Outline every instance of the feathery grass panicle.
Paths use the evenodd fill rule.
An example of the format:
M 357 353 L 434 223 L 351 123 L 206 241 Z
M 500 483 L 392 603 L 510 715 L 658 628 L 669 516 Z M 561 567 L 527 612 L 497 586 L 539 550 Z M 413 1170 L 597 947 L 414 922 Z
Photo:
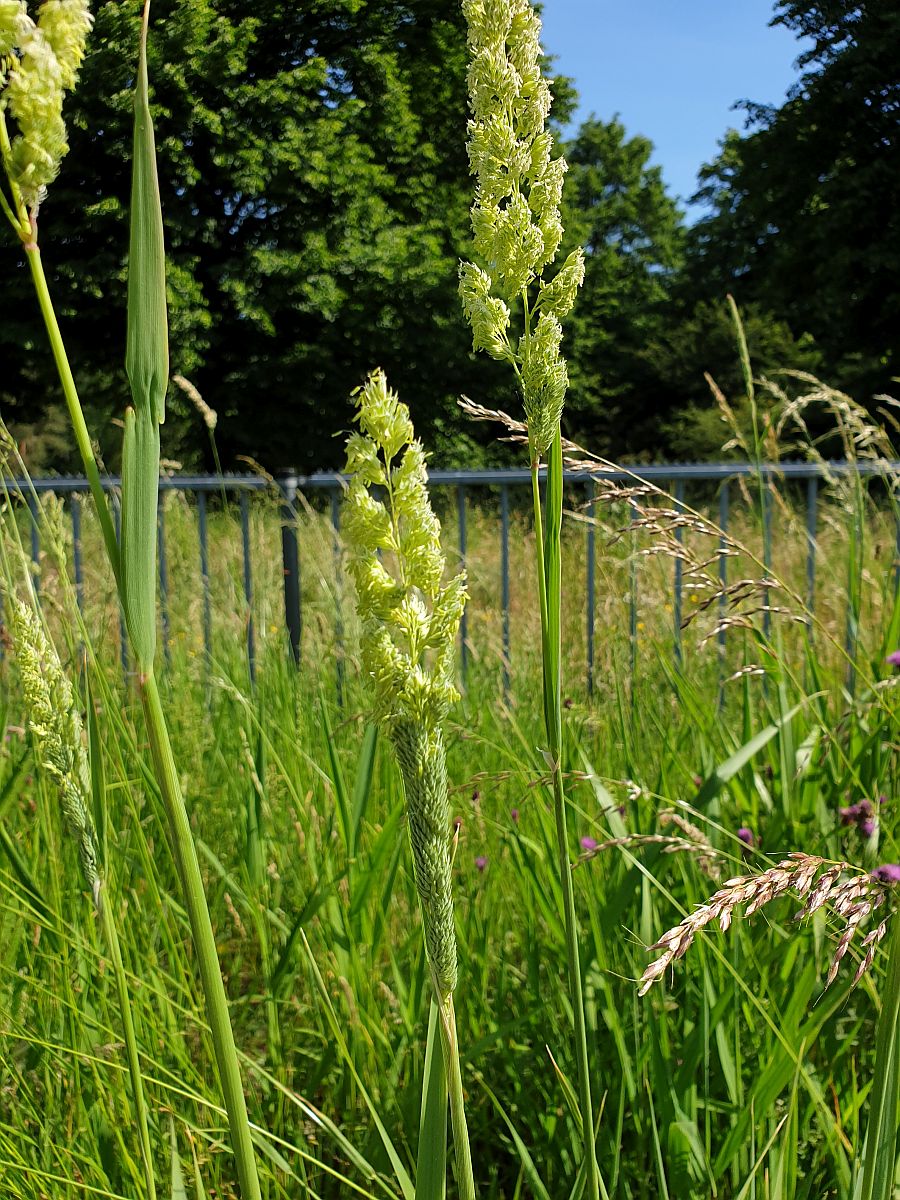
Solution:
M 36 210 L 68 150 L 62 111 L 65 92 L 72 89 L 85 52 L 86 38 L 93 21 L 86 0 L 49 0 L 40 7 L 37 23 L 28 16 L 26 5 L 15 0 L 1 0 L 0 5 L 0 56 L 7 57 L 6 87 L 0 103 L 0 117 L 7 109 L 13 118 L 18 132 L 8 142 L 4 136 L 4 165 L 15 193 L 28 211 Z
M 471 212 L 475 252 L 484 266 L 462 261 L 459 271 L 461 300 L 473 333 L 473 348 L 513 364 L 527 414 L 531 455 L 538 458 L 548 451 L 560 422 L 568 381 L 567 366 L 561 354 L 562 320 L 570 310 L 584 278 L 584 254 L 580 248 L 573 251 L 553 278 L 545 279 L 542 273 L 556 258 L 563 232 L 559 208 L 567 165 L 563 157 L 552 158 L 553 140 L 545 125 L 552 103 L 550 87 L 541 74 L 540 20 L 527 0 L 463 0 L 470 49 L 468 147 L 471 172 L 477 177 L 476 197 Z M 521 299 L 525 326 L 519 339 L 512 337 L 510 305 Z M 528 289 L 536 284 L 539 292 L 531 303 Z
M 404 782 L 417 888 L 422 908 L 429 959 L 442 1000 L 452 993 L 457 979 L 456 945 L 452 906 L 449 812 L 445 755 L 441 724 L 458 695 L 452 679 L 456 636 L 466 598 L 464 573 L 443 584 L 445 561 L 440 545 L 440 526 L 428 499 L 425 454 L 414 433 L 408 410 L 388 387 L 383 371 L 375 371 L 356 395 L 359 429 L 348 437 L 346 471 L 352 476 L 345 502 L 345 533 L 362 622 L 361 647 L 365 671 L 372 684 L 375 715 L 391 739 Z M 375 484 L 385 494 L 382 501 L 369 490 Z
M 100 881 L 96 835 L 90 801 L 90 776 L 82 726 L 72 686 L 63 669 L 56 651 L 32 606 L 12 595 L 8 599 L 12 637 L 19 669 L 28 724 L 34 738 L 37 762 L 58 785 L 66 825 L 77 844 L 82 871 L 95 903 L 99 903 Z
M 638 995 L 644 995 L 675 961 L 683 957 L 700 931 L 717 920 L 723 933 L 729 929 L 735 909 L 744 904 L 747 917 L 789 891 L 806 898 L 795 919 L 800 921 L 826 904 L 845 921 L 826 979 L 826 988 L 836 979 L 840 964 L 864 922 L 885 902 L 888 884 L 876 873 L 866 874 L 847 862 L 828 863 L 824 858 L 796 851 L 774 866 L 755 875 L 745 875 L 728 880 L 706 903 L 700 905 L 680 923 L 669 930 L 648 949 L 663 951 L 645 970 L 641 977 Z M 872 963 L 877 946 L 885 935 L 886 917 L 860 940 L 865 952 L 853 979 L 855 985 Z

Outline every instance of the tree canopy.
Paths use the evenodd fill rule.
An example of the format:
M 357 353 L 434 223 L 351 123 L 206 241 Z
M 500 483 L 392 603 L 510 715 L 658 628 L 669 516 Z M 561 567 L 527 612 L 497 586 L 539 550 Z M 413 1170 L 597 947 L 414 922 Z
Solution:
M 710 213 L 691 230 L 690 270 L 694 294 L 710 299 L 731 288 L 745 302 L 755 302 L 786 321 L 795 335 L 811 334 L 822 350 L 825 370 L 833 381 L 855 392 L 860 400 L 887 389 L 896 373 L 900 315 L 900 213 L 896 201 L 900 185 L 900 10 L 894 0 L 779 0 L 774 20 L 812 42 L 798 60 L 803 74 L 780 109 L 744 103 L 750 133 L 742 137 L 732 131 L 716 161 L 703 169 L 698 197 L 710 205 Z
M 341 461 L 338 433 L 350 420 L 349 394 L 375 365 L 383 367 L 409 406 L 437 462 L 459 465 L 502 454 L 490 428 L 468 425 L 455 407 L 459 394 L 512 411 L 517 402 L 497 365 L 474 357 L 457 295 L 457 262 L 471 256 L 468 210 L 473 193 L 465 147 L 467 53 L 461 8 L 444 0 L 260 0 L 252 9 L 231 0 L 155 0 L 150 65 L 167 241 L 173 371 L 189 376 L 219 417 L 217 436 L 226 467 L 249 455 L 271 470 L 325 468 Z M 737 370 L 722 304 L 730 290 L 748 314 L 748 333 L 761 370 L 784 366 L 820 370 L 861 398 L 891 386 L 900 324 L 900 229 L 897 217 L 900 11 L 890 0 L 778 0 L 773 19 L 807 40 L 797 85 L 779 109 L 744 103 L 748 129 L 726 135 L 718 159 L 703 169 L 698 196 L 708 211 L 690 227 L 666 188 L 647 138 L 628 135 L 622 118 L 586 120 L 563 148 L 571 164 L 565 194 L 566 252 L 580 241 L 588 248 L 586 277 L 564 349 L 571 359 L 567 430 L 601 452 L 622 457 L 715 453 L 705 370 L 727 385 Z M 114 466 L 126 389 L 123 365 L 131 95 L 140 4 L 135 0 L 98 2 L 89 53 L 66 112 L 71 150 L 39 216 L 45 263 L 85 403 L 110 465 Z M 22 254 L 8 236 L 0 245 L 1 407 L 35 469 L 75 465 Z M 207 446 L 201 420 L 178 389 L 171 389 L 162 452 L 188 465 L 201 465 Z M 556 81 L 554 118 L 563 127 L 576 101 L 569 80 Z

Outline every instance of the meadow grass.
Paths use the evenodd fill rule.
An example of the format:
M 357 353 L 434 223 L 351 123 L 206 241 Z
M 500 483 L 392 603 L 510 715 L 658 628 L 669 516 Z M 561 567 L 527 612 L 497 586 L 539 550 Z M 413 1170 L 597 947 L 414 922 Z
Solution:
M 893 750 L 894 690 L 881 659 L 893 604 L 889 515 L 874 513 L 867 529 L 860 679 L 877 670 L 883 686 L 847 695 L 840 585 L 820 590 L 824 627 L 814 659 L 805 659 L 802 629 L 787 625 L 783 652 L 768 659 L 769 680 L 746 676 L 727 686 L 719 708 L 717 652 L 690 630 L 681 671 L 671 659 L 670 562 L 642 561 L 641 641 L 634 695 L 617 679 L 630 654 L 620 581 L 630 568 L 620 543 L 598 558 L 598 686 L 592 702 L 573 686 L 564 755 L 574 840 L 620 841 L 574 868 L 591 1056 L 606 1084 L 597 1150 L 610 1195 L 720 1196 L 849 1196 L 871 1068 L 881 960 L 853 991 L 848 971 L 822 994 L 838 925 L 820 914 L 798 933 L 790 900 L 695 946 L 666 987 L 639 1003 L 635 983 L 649 961 L 644 947 L 714 890 L 705 853 L 620 839 L 678 832 L 659 815 L 674 808 L 706 835 L 722 878 L 769 865 L 794 847 L 867 865 L 896 860 L 897 765 Z M 281 627 L 276 510 L 253 512 L 258 568 L 259 681 L 250 689 L 243 652 L 234 514 L 213 513 L 214 661 L 203 661 L 191 513 L 182 501 L 169 501 L 172 589 L 172 665 L 161 684 L 203 870 L 247 1088 L 262 1183 L 270 1196 L 400 1195 L 392 1153 L 412 1173 L 418 1136 L 428 981 L 411 872 L 403 850 L 401 783 L 385 746 L 364 733 L 353 621 L 348 612 L 344 707 L 335 706 L 330 636 L 334 589 L 331 532 L 324 514 L 301 517 L 307 623 L 300 671 L 289 660 Z M 468 974 L 457 1012 L 471 1145 L 482 1195 L 568 1195 L 580 1158 L 551 799 L 532 692 L 539 669 L 536 620 L 525 591 L 532 537 L 526 515 L 511 542 L 514 616 L 511 705 L 499 703 L 499 622 L 490 602 L 498 575 L 495 516 L 486 505 L 470 522 L 472 668 L 469 688 L 446 733 L 452 807 L 463 823 L 454 867 L 458 937 Z M 81 903 L 74 851 L 60 834 L 47 782 L 34 770 L 14 687 L 4 687 L 2 918 L 0 1175 L 9 1196 L 142 1195 L 140 1160 L 124 1114 L 130 1111 L 115 984 L 89 904 Z M 169 1177 L 169 1111 L 188 1182 L 195 1150 L 207 1194 L 236 1195 L 185 919 L 133 686 L 120 675 L 115 603 L 99 568 L 88 580 L 87 627 L 107 630 L 107 639 L 79 631 L 72 590 L 47 554 L 43 606 L 74 671 L 87 643 L 86 678 L 103 717 L 109 837 L 117 865 L 121 937 L 151 1117 L 158 1180 Z M 838 821 L 840 805 L 884 794 L 875 845 Z M 841 520 L 823 521 L 819 578 L 840 581 L 848 552 Z M 580 595 L 584 533 L 572 523 L 564 537 L 568 594 Z M 769 740 L 721 785 L 715 768 L 769 726 Z M 805 547 L 776 539 L 776 562 L 802 582 Z M 729 666 L 760 657 L 759 641 L 739 632 L 729 638 Z M 583 614 L 571 615 L 571 679 L 582 679 Z M 359 822 L 352 854 L 339 817 L 341 798 Z M 755 832 L 754 850 L 736 840 L 739 826 Z
M 878 926 L 865 941 L 850 936 L 896 878 L 895 678 L 885 660 L 900 639 L 891 479 L 881 513 L 856 477 L 829 481 L 815 611 L 805 608 L 805 534 L 787 489 L 750 488 L 742 529 L 723 539 L 731 571 L 727 588 L 716 573 L 722 534 L 703 513 L 642 484 L 601 491 L 601 598 L 595 693 L 574 686 L 584 638 L 582 590 L 584 520 L 566 521 L 560 417 L 567 384 L 560 329 L 584 275 L 580 250 L 545 281 L 563 234 L 558 209 L 565 164 L 552 158 L 536 16 L 525 0 L 463 0 L 469 27 L 474 249 L 491 271 L 463 263 L 460 290 L 476 347 L 511 363 L 526 407 L 533 510 L 514 517 L 514 578 L 536 564 L 538 591 L 516 588 L 509 694 L 503 694 L 495 535 L 488 505 L 465 555 L 477 596 L 464 698 L 448 719 L 463 576 L 440 586 L 444 559 L 426 497 L 421 447 L 414 444 L 389 476 L 356 439 L 349 511 L 361 626 L 348 614 L 341 548 L 320 513 L 303 512 L 305 641 L 298 670 L 281 632 L 274 510 L 258 507 L 251 532 L 264 582 L 253 613 L 241 599 L 233 513 L 214 519 L 215 597 L 197 589 L 193 517 L 180 499 L 167 515 L 172 575 L 163 615 L 155 593 L 159 431 L 168 379 L 163 238 L 146 75 L 147 4 L 137 74 L 126 363 L 135 407 L 126 410 L 120 536 L 116 535 L 40 262 L 37 209 L 66 149 L 61 105 L 80 64 L 91 14 L 78 0 L 43 6 L 36 25 L 16 2 L 0 9 L 14 138 L 0 109 L 5 212 L 26 253 L 96 508 L 84 534 L 91 575 L 79 610 L 59 504 L 35 505 L 43 545 L 41 621 L 13 595 L 33 596 L 21 503 L 3 504 L 2 588 L 11 607 L 15 669 L 4 654 L 0 798 L 0 1170 L 8 1196 L 153 1196 L 165 1178 L 172 1200 L 207 1197 L 445 1196 L 447 1100 L 452 1111 L 459 1197 L 830 1197 L 887 1200 L 895 1180 L 900 942 L 895 931 L 879 1003 Z M 761 406 L 733 300 L 753 438 L 743 439 L 726 398 L 712 389 L 752 463 L 806 428 L 806 408 L 822 404 L 843 436 L 847 457 L 888 458 L 887 439 L 850 400 L 811 381 L 798 402 L 771 385 Z M 413 432 L 374 374 L 362 425 L 390 459 Z M 249 620 L 261 631 L 257 677 L 247 674 Z M 819 903 L 841 870 L 852 875 L 833 911 Z M 740 918 L 740 899 L 766 903 L 766 926 Z M 384 735 L 364 722 L 373 682 Z M 521 304 L 522 336 L 511 334 L 509 303 Z M 784 895 L 792 888 L 807 899 L 793 919 Z M 393 588 L 376 548 L 398 559 Z M 364 485 L 386 488 L 390 520 Z M 208 649 L 202 633 L 213 610 L 217 633 Z M 409 817 L 414 871 L 400 833 Z M 725 911 L 728 938 L 707 929 Z M 674 562 L 686 595 L 671 597 Z M 86 706 L 86 749 L 74 697 Z M 157 673 L 159 633 L 170 650 Z M 336 700 L 326 676 L 342 668 Z

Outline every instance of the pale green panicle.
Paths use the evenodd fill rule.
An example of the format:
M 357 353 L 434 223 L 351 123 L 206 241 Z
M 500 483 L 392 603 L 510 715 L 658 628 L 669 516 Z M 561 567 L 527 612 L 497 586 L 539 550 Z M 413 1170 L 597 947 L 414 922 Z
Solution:
M 17 132 L 11 141 L 6 165 L 9 176 L 27 208 L 33 210 L 40 202 L 47 187 L 55 178 L 68 146 L 62 113 L 64 94 L 74 86 L 77 72 L 84 55 L 86 40 L 92 20 L 86 0 L 48 0 L 39 10 L 37 24 L 28 16 L 25 5 L 8 0 L 0 0 L 0 55 L 11 56 L 7 63 L 8 83 L 1 102 L 15 120 Z
M 11 616 L 11 629 L 22 685 L 28 724 L 34 739 L 37 762 L 58 785 L 63 814 L 70 833 L 76 841 L 83 874 L 97 904 L 99 896 L 100 882 L 96 836 L 90 801 L 90 776 L 82 725 L 71 684 L 64 672 L 57 654 L 33 608 L 15 596 L 8 600 Z
M 12 54 L 20 42 L 21 38 L 27 27 L 28 21 L 25 0 L 0 0 L 0 58 L 4 58 Z
M 429 960 L 441 996 L 452 993 L 457 974 L 450 863 L 450 826 L 444 745 L 440 726 L 458 695 L 452 679 L 455 641 L 466 599 L 465 576 L 461 573 L 443 585 L 445 561 L 440 545 L 440 526 L 428 498 L 425 454 L 414 433 L 408 410 L 388 387 L 384 373 L 375 370 L 357 396 L 359 430 L 348 437 L 346 469 L 351 478 L 345 504 L 345 534 L 362 623 L 363 667 L 373 687 L 375 715 L 391 738 L 404 781 L 417 888 L 422 906 Z M 375 484 L 382 492 L 383 500 L 368 490 Z
M 74 87 L 78 70 L 84 57 L 87 35 L 91 27 L 92 19 L 86 0 L 46 0 L 39 11 L 39 26 L 57 59 L 60 69 L 63 88 L 68 91 Z
M 468 72 L 471 118 L 468 124 L 470 169 L 477 178 L 476 196 L 471 215 L 475 250 L 484 268 L 463 261 L 460 266 L 460 294 L 473 334 L 473 347 L 515 366 L 527 416 L 532 457 L 545 454 L 559 425 L 568 379 L 561 348 L 561 320 L 569 311 L 584 277 L 584 255 L 580 248 L 570 254 L 560 271 L 548 281 L 542 271 L 555 260 L 563 234 L 559 211 L 567 162 L 561 157 L 552 158 L 553 138 L 545 126 L 552 102 L 550 87 L 541 74 L 540 21 L 528 0 L 463 0 L 471 59 Z M 520 298 L 524 308 L 524 333 L 516 340 L 510 337 L 510 304 Z M 530 305 L 528 289 L 535 284 L 539 293 Z

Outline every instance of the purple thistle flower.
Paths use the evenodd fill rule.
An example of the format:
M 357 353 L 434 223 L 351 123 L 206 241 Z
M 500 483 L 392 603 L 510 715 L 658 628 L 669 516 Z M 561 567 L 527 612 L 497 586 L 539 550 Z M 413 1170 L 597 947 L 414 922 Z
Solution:
M 598 846 L 598 842 L 593 837 L 585 836 L 580 839 L 580 844 L 583 850 L 587 852 L 592 852 L 596 850 Z
M 900 650 L 896 650 L 886 656 L 885 662 L 896 667 L 900 666 Z
M 511 818 L 514 824 L 518 825 L 520 817 L 519 809 L 514 807 L 511 811 Z
M 842 825 L 850 825 L 858 823 L 861 813 L 859 804 L 854 804 L 849 806 L 839 808 L 840 821 Z
M 877 803 L 881 806 L 887 804 L 888 798 L 884 793 L 878 796 Z
M 874 835 L 876 828 L 876 821 L 872 818 L 866 818 L 860 822 L 858 827 L 861 834 L 864 838 L 869 839 Z
M 900 883 L 900 865 L 891 863 L 884 864 L 874 869 L 871 873 L 871 877 L 882 883 L 889 884 L 895 884 Z
M 755 844 L 755 836 L 752 830 L 747 827 L 740 827 L 736 832 L 736 836 L 745 846 L 752 848 Z
M 485 856 L 479 856 L 475 858 L 475 865 L 479 872 L 483 873 L 486 869 L 488 864 L 488 858 Z

